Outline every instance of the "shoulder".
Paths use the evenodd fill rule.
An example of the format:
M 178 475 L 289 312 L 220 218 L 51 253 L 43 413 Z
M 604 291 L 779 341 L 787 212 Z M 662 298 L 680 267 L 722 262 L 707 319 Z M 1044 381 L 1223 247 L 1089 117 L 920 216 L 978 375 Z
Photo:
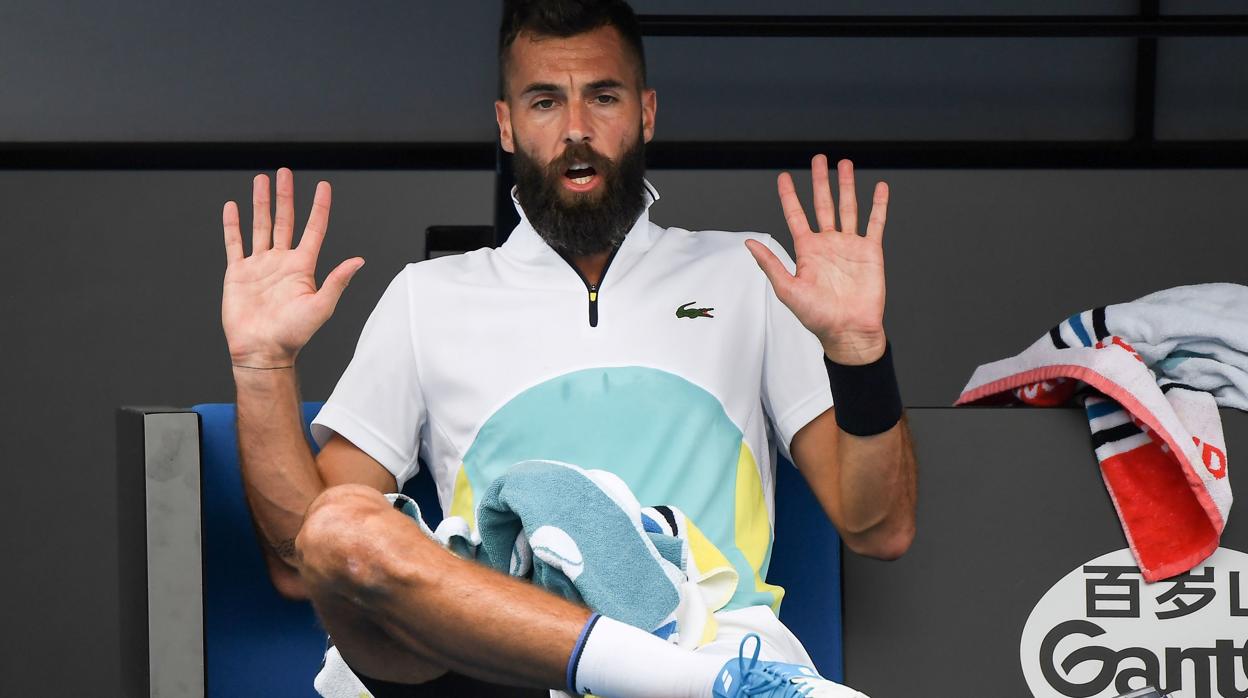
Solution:
M 713 259 L 718 263 L 731 262 L 735 261 L 756 269 L 758 268 L 745 244 L 745 240 L 755 240 L 761 242 L 784 260 L 789 256 L 782 246 L 771 234 L 748 231 L 691 230 L 673 226 L 664 228 L 661 238 L 668 248 L 679 253 L 689 255 L 700 260 Z
M 374 313 L 383 312 L 406 314 L 417 312 L 428 307 L 428 299 L 435 298 L 442 304 L 456 297 L 453 287 L 481 275 L 482 270 L 490 264 L 488 253 L 495 251 L 484 248 L 480 250 L 409 263 L 402 267 L 390 281 L 377 304 Z
M 423 286 L 454 281 L 479 272 L 491 266 L 494 258 L 498 253 L 496 249 L 486 248 L 409 263 L 399 272 L 398 277 L 410 286 Z
M 718 230 L 690 230 L 677 226 L 664 227 L 660 225 L 661 239 L 673 246 L 706 253 L 743 252 L 749 258 L 745 245 L 745 240 L 758 240 L 774 250 L 781 250 L 780 242 L 776 242 L 776 238 L 765 232 Z

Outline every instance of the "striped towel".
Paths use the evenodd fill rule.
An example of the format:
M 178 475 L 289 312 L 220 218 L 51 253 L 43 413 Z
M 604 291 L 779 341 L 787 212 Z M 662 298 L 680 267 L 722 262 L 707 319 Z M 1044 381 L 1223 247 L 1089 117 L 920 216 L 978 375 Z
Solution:
M 1071 316 L 1018 355 L 978 367 L 955 404 L 1026 404 L 1046 407 L 1081 402 L 1086 411 L 1101 472 L 1131 548 L 1146 581 L 1152 582 L 1189 571 L 1215 551 L 1232 503 L 1227 457 L 1218 405 L 1248 409 L 1248 286 L 1221 283 L 1179 287 L 1158 292 L 1132 302 L 1101 307 Z

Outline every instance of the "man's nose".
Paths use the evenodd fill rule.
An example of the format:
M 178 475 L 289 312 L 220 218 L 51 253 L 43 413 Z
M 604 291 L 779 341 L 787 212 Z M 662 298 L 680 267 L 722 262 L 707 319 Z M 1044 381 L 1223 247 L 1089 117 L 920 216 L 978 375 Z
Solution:
M 592 128 L 588 106 L 578 100 L 571 100 L 566 111 L 567 117 L 565 125 L 565 144 L 572 144 L 592 141 Z

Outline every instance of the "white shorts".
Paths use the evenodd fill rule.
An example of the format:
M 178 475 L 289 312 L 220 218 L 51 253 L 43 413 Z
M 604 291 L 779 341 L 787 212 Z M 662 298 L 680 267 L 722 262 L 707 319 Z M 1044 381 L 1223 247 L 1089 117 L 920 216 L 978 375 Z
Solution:
M 727 659 L 738 656 L 742 639 L 750 632 L 758 634 L 762 642 L 759 656 L 760 660 L 800 664 L 819 670 L 799 641 L 767 606 L 753 606 L 746 608 L 714 613 L 719 625 L 718 633 L 715 640 L 697 649 L 699 653 L 723 656 Z M 753 654 L 753 642 L 746 646 L 747 657 Z

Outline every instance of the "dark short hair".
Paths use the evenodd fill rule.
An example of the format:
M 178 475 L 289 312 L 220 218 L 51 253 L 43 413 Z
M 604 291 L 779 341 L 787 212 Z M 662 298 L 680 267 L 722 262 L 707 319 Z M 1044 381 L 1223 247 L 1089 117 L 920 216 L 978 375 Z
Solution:
M 565 38 L 592 31 L 604 26 L 612 26 L 617 30 L 636 59 L 641 88 L 646 85 L 646 65 L 640 25 L 632 8 L 623 0 L 504 0 L 498 47 L 499 91 L 500 99 L 506 99 L 506 75 L 511 45 L 523 30 L 536 35 Z

